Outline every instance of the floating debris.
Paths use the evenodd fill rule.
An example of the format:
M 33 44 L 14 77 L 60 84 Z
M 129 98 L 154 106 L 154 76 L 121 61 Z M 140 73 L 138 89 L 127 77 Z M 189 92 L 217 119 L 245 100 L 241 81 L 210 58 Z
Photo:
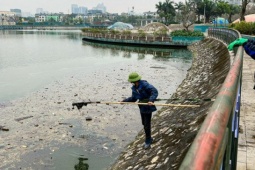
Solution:
M 86 116 L 86 121 L 91 121 L 92 119 L 92 117 L 88 116 L 87 118 Z
M 153 66 L 149 68 L 162 69 L 166 69 L 166 67 L 161 67 Z
M 23 117 L 15 119 L 14 120 L 19 122 L 19 121 L 31 118 L 34 116 L 26 116 L 24 117 Z
M 72 125 L 69 123 L 59 122 L 59 125 Z
M 0 126 L 0 130 L 5 131 L 9 131 L 9 129 L 4 127 L 5 126 Z

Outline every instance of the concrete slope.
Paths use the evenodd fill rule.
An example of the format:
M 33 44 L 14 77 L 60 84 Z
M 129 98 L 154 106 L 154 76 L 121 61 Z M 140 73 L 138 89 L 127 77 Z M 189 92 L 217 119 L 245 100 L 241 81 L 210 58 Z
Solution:
M 212 104 L 212 101 L 196 100 L 198 101 L 175 101 L 175 103 L 190 104 L 197 104 L 202 105 L 198 108 L 182 107 L 168 107 L 163 108 L 153 117 L 152 124 L 152 136 L 155 140 L 150 149 L 146 150 L 143 149 L 144 139 L 144 134 L 143 130 L 138 134 L 135 140 L 127 146 L 125 150 L 116 161 L 109 169 L 116 170 L 140 170 L 147 169 L 170 170 L 178 169 L 184 157 L 196 135 L 206 115 L 208 110 Z M 229 52 L 224 44 L 216 39 L 207 38 L 202 41 L 189 46 L 189 48 L 193 53 L 193 62 L 192 66 L 189 70 L 186 77 L 172 96 L 172 98 L 186 98 L 211 99 L 215 98 L 230 68 L 230 57 Z M 169 98 L 168 103 L 174 103 Z

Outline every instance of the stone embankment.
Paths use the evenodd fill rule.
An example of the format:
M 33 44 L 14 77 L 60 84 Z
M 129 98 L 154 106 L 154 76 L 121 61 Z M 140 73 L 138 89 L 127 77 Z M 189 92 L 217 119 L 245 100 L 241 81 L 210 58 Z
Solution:
M 172 98 L 188 99 L 186 98 L 200 99 L 195 101 L 181 101 L 182 104 L 200 104 L 199 108 L 181 107 L 163 108 L 153 117 L 152 124 L 152 137 L 154 138 L 154 142 L 149 150 L 143 150 L 144 138 L 143 130 L 139 132 L 135 140 L 127 146 L 125 150 L 120 155 L 114 164 L 108 169 L 116 170 L 120 170 L 124 169 L 129 170 L 141 170 L 145 169 L 147 170 L 154 169 L 152 170 L 172 169 L 170 170 L 178 169 L 198 131 L 203 121 L 207 114 L 208 110 L 214 101 L 206 101 L 202 99 L 214 99 L 216 96 L 230 68 L 230 55 L 225 45 L 221 42 L 215 39 L 207 38 L 207 39 L 189 46 L 189 48 L 193 53 L 193 62 L 192 66 L 188 72 L 186 77 L 172 96 Z M 170 98 L 166 103 L 174 103 Z

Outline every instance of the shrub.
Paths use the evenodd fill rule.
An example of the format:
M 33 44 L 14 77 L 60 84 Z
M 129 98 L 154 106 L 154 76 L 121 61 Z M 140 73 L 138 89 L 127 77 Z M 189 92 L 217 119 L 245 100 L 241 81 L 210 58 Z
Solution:
M 154 36 L 166 36 L 167 34 L 167 30 L 164 28 L 162 28 L 158 30 L 153 32 Z
M 123 33 L 122 34 L 129 36 L 131 35 L 131 31 L 129 30 L 125 30 L 121 32 Z
M 82 32 L 97 33 L 103 33 L 107 32 L 107 30 L 103 28 L 104 29 L 100 28 L 102 29 L 98 28 L 82 28 L 82 30 L 81 28 Z
M 176 30 L 172 32 L 171 32 L 170 36 L 174 37 L 175 36 L 181 36 L 196 37 L 204 37 L 204 34 L 200 31 L 192 31 L 180 30 Z
M 112 29 L 110 31 L 111 34 L 115 35 L 120 33 L 120 31 Z
M 230 28 L 234 28 L 236 24 L 234 23 L 232 23 L 227 26 Z
M 138 30 L 138 33 L 139 37 L 145 37 L 146 35 L 146 33 L 142 30 Z
M 89 28 L 82 28 L 82 30 L 81 28 L 82 32 L 89 32 Z
M 242 34 L 254 35 L 255 33 L 255 23 L 250 23 L 243 21 L 242 21 L 239 23 L 232 24 L 228 27 L 233 28 L 237 30 Z

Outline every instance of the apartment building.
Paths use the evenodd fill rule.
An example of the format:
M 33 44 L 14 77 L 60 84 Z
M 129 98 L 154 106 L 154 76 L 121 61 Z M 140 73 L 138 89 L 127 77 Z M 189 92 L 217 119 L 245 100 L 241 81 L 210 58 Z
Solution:
M 16 25 L 15 19 L 16 15 L 14 12 L 6 11 L 0 11 L 0 25 Z
M 40 14 L 35 14 L 35 22 L 46 22 L 46 18 L 47 14 L 43 14 L 39 13 Z
M 60 13 L 56 13 L 58 14 L 35 14 L 35 22 L 62 22 L 63 20 L 63 18 L 64 14 Z

